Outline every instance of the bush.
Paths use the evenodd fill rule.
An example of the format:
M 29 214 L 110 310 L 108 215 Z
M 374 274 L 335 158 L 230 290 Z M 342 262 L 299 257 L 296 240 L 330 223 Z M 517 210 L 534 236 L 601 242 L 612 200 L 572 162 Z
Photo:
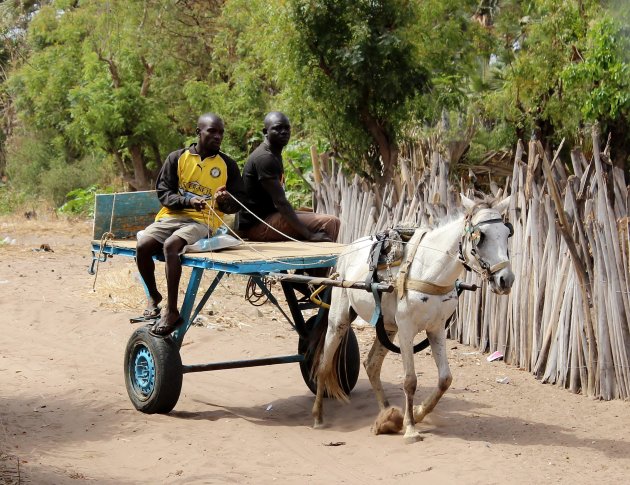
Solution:
M 6 215 L 14 213 L 25 206 L 28 201 L 26 193 L 15 190 L 10 184 L 0 184 L 0 214 Z
M 23 136 L 14 136 L 9 143 L 7 153 L 7 173 L 12 184 L 16 191 L 24 193 L 27 198 L 34 199 L 42 198 L 57 207 L 64 205 L 68 200 L 68 195 L 76 189 L 85 191 L 94 186 L 109 184 L 115 172 L 112 161 L 102 152 L 98 150 L 94 150 L 81 158 L 73 158 L 65 151 L 63 144 L 53 139 L 45 140 Z M 74 201 L 78 194 L 70 195 L 70 200 Z M 73 202 L 72 207 L 80 202 Z
M 303 140 L 296 140 L 288 145 L 284 151 L 283 156 L 285 168 L 285 191 L 288 199 L 295 208 L 312 206 L 312 189 L 302 177 L 307 179 L 311 184 L 313 183 L 312 164 L 310 153 L 310 144 Z M 291 160 L 292 164 L 287 161 Z M 301 172 L 302 176 L 297 171 Z
M 14 188 L 21 192 L 33 194 L 37 194 L 40 184 L 40 178 L 49 168 L 50 159 L 52 152 L 52 147 L 46 143 L 30 137 L 22 136 L 18 136 L 11 137 L 7 142 L 6 157 L 6 172 Z
M 75 189 L 67 193 L 66 198 L 67 201 L 58 209 L 58 212 L 67 215 L 82 215 L 90 217 L 93 217 L 94 211 L 94 205 L 95 195 L 97 191 L 102 193 L 104 191 L 100 189 L 95 184 L 87 188 L 83 188 Z

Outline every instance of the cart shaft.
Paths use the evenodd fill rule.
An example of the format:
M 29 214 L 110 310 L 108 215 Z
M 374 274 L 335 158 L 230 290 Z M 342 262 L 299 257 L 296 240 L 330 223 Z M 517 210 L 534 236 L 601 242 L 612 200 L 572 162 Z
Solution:
M 220 362 L 204 364 L 184 365 L 182 367 L 182 372 L 185 373 L 202 372 L 207 371 L 231 369 L 260 366 L 279 364 L 283 364 L 301 362 L 305 360 L 304 355 L 298 354 L 293 355 L 245 360 Z
M 314 277 L 292 274 L 270 272 L 265 275 L 266 277 L 286 282 L 311 284 L 315 286 L 328 286 L 367 290 L 368 291 L 372 291 L 372 286 L 364 281 L 337 280 L 328 278 Z M 395 285 L 388 283 L 377 283 L 376 289 L 379 291 L 390 293 L 394 291 Z

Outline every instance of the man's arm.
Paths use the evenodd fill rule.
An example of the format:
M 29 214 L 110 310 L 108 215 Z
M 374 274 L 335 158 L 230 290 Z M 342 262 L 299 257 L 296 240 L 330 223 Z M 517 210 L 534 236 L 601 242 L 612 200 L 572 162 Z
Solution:
M 285 192 L 280 182 L 277 178 L 267 178 L 260 181 L 263 187 L 272 198 L 274 205 L 294 230 L 300 234 L 305 240 L 314 242 L 325 241 L 331 241 L 326 233 L 322 231 L 313 234 L 305 225 L 300 222 L 293 208 L 287 199 Z
M 226 156 L 222 155 L 227 164 L 227 181 L 224 189 L 232 195 L 239 201 L 244 202 L 245 198 L 245 188 L 239 168 L 235 161 Z M 242 206 L 221 188 L 214 194 L 218 209 L 224 213 L 231 214 L 238 212 Z
M 157 177 L 156 186 L 157 194 L 161 204 L 166 207 L 174 209 L 181 209 L 186 207 L 190 207 L 190 198 L 179 194 L 178 162 L 181 152 L 177 151 L 169 155 L 163 165 Z
M 156 183 L 156 188 L 158 197 L 162 205 L 176 210 L 191 207 L 200 212 L 205 207 L 206 201 L 201 197 L 188 193 L 181 194 L 179 185 L 178 168 L 178 162 L 184 150 L 179 150 L 172 153 L 168 156 L 159 173 Z

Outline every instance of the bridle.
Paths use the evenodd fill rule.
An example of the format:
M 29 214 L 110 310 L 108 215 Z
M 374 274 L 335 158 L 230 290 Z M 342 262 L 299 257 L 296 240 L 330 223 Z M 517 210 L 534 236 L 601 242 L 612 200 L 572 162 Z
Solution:
M 473 215 L 469 214 L 465 216 L 462 238 L 459 245 L 459 258 L 466 270 L 475 272 L 488 281 L 491 276 L 505 268 L 510 264 L 509 259 L 493 265 L 491 265 L 478 255 L 477 246 L 481 238 L 481 232 L 479 228 L 484 225 L 500 223 L 505 225 L 510 231 L 508 237 L 512 237 L 514 232 L 513 225 L 509 222 L 504 221 L 502 218 L 494 218 L 481 221 L 473 225 Z M 466 258 L 466 249 L 468 242 L 472 246 L 470 251 L 477 265 L 473 264 Z

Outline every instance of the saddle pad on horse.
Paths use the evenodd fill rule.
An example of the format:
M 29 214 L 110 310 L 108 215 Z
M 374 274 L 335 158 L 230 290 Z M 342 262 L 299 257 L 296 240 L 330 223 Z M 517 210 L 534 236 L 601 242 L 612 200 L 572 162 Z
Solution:
M 401 264 L 404 251 L 404 244 L 410 240 L 416 230 L 416 226 L 410 226 L 400 225 L 393 228 L 387 229 L 375 235 L 375 241 L 368 259 L 368 265 L 374 260 L 374 252 L 379 250 L 378 259 L 378 269 L 383 269 L 389 266 L 397 266 Z M 382 245 L 378 243 L 382 241 Z

